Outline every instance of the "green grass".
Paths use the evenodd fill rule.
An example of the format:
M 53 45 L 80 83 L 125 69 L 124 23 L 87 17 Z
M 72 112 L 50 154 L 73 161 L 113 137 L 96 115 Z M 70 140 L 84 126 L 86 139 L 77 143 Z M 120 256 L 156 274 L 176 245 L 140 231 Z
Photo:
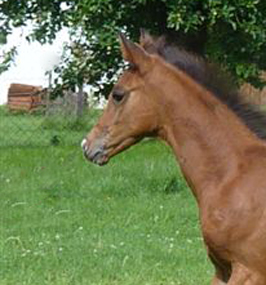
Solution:
M 169 149 L 161 143 L 150 141 L 140 144 L 114 158 L 108 165 L 101 167 L 87 163 L 83 158 L 79 147 L 11 148 L 0 148 L 0 193 L 1 197 L 0 210 L 0 246 L 1 250 L 0 267 L 0 285 L 44 284 L 55 285 L 105 284 L 112 285 L 152 285 L 177 284 L 188 285 L 209 284 L 213 270 L 207 258 L 199 229 L 195 201 L 180 174 L 174 158 Z

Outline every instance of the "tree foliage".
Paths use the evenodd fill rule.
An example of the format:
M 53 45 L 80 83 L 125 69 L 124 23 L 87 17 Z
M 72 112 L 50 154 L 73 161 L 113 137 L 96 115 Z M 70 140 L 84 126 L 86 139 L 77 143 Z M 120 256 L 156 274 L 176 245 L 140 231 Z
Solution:
M 2 24 L 0 30 L 0 39 L 4 39 L 11 32 L 13 27 L 24 26 L 31 22 L 34 28 L 27 38 L 32 41 L 38 41 L 42 43 L 51 42 L 55 39 L 56 33 L 64 27 L 68 27 L 71 35 L 72 45 L 65 48 L 65 53 L 70 55 L 63 58 L 57 72 L 64 82 L 69 81 L 77 82 L 81 80 L 96 87 L 100 94 L 108 93 L 109 86 L 121 66 L 121 59 L 117 37 L 118 31 L 123 31 L 136 41 L 139 34 L 139 29 L 144 27 L 153 34 L 164 34 L 193 51 L 201 53 L 213 60 L 220 63 L 232 72 L 238 79 L 247 81 L 257 86 L 261 83 L 259 79 L 259 72 L 266 69 L 266 0 L 237 0 L 233 1 L 225 0 L 123 0 L 23 0 L 17 1 L 5 0 L 0 3 L 0 19 Z M 73 44 L 79 51 L 73 49 Z

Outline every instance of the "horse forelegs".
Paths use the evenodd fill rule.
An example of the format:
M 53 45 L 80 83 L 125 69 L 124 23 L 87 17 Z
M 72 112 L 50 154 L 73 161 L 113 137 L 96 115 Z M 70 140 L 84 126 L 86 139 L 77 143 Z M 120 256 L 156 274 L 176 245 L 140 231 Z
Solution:
M 234 264 L 232 274 L 229 280 L 228 285 L 265 285 L 266 283 L 266 278 L 263 276 L 255 272 L 240 264 Z
M 231 265 L 218 257 L 211 249 L 207 247 L 208 251 L 208 255 L 213 264 L 215 268 L 215 275 L 212 281 L 211 285 L 225 285 L 227 284 L 231 274 Z
M 212 281 L 211 285 L 225 285 L 228 283 L 223 282 L 221 279 L 216 276 L 215 275 Z

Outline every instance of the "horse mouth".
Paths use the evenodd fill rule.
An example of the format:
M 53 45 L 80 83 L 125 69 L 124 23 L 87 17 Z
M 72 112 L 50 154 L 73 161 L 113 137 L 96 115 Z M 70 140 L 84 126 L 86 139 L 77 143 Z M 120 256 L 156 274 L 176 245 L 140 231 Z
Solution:
M 99 153 L 96 153 L 94 157 L 90 160 L 94 163 L 100 166 L 102 166 L 106 164 L 107 164 L 107 163 L 109 160 L 107 156 L 103 153 L 101 152 L 97 152 Z
M 83 153 L 86 159 L 91 162 L 100 166 L 102 166 L 108 163 L 109 159 L 107 155 L 106 155 L 102 152 L 100 151 L 96 152 L 93 156 L 89 154 L 87 153 L 89 152 L 83 151 Z
M 81 144 L 83 150 L 83 154 L 85 158 L 89 161 L 98 165 L 101 166 L 107 163 L 109 159 L 105 152 L 103 147 L 99 147 L 92 149 L 90 149 L 87 145 L 87 141 L 84 139 Z
M 127 139 L 119 143 L 110 145 L 108 147 L 104 147 L 102 146 L 95 149 L 90 149 L 85 142 L 82 142 L 83 153 L 86 159 L 97 165 L 102 166 L 108 163 L 111 157 L 112 157 L 133 145 L 137 140 L 133 138 L 127 138 Z
M 128 138 L 124 140 L 119 143 L 115 144 L 112 145 L 107 148 L 108 158 L 108 160 L 112 157 L 121 152 L 127 149 L 131 146 L 135 144 L 135 143 L 139 141 L 140 140 L 133 137 L 128 137 Z

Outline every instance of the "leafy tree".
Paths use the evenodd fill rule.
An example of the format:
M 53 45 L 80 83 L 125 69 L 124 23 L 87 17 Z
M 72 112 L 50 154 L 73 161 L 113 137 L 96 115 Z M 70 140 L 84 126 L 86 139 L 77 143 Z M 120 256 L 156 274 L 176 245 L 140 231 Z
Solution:
M 247 81 L 257 86 L 262 83 L 259 79 L 260 72 L 266 69 L 266 0 L 196 0 L 192 1 L 184 0 L 56 0 L 23 0 L 17 1 L 5 0 L 0 3 L 0 19 L 1 23 L 0 34 L 0 39 L 4 39 L 11 32 L 13 27 L 25 26 L 29 22 L 33 23 L 33 32 L 27 36 L 28 40 L 44 43 L 53 41 L 58 31 L 67 26 L 71 34 L 72 41 L 82 52 L 75 53 L 75 49 L 70 46 L 66 48 L 71 55 L 68 59 L 63 57 L 60 69 L 59 75 L 65 82 L 70 80 L 78 82 L 82 77 L 85 82 L 94 85 L 97 89 L 99 94 L 108 94 L 109 84 L 115 77 L 116 72 L 122 66 L 117 37 L 118 31 L 123 31 L 137 41 L 139 30 L 142 26 L 154 34 L 165 34 L 191 50 L 207 55 L 211 60 L 219 62 L 230 70 L 241 81 Z
M 17 48 L 13 47 L 11 49 L 7 51 L 3 50 L 1 55 L 0 56 L 0 74 L 4 72 L 5 71 L 7 71 L 13 62 L 16 54 L 16 49 Z
M 76 41 L 69 44 L 68 43 L 63 46 L 63 50 L 59 64 L 54 67 L 53 71 L 56 75 L 54 82 L 56 86 L 60 86 L 63 88 L 58 88 L 58 90 L 54 90 L 61 92 L 64 90 L 69 90 L 76 91 L 76 87 L 80 87 L 87 83 L 88 83 L 90 76 L 89 67 L 90 51 L 88 50 L 86 45 L 82 45 L 81 43 Z M 56 97 L 56 91 L 55 94 Z

